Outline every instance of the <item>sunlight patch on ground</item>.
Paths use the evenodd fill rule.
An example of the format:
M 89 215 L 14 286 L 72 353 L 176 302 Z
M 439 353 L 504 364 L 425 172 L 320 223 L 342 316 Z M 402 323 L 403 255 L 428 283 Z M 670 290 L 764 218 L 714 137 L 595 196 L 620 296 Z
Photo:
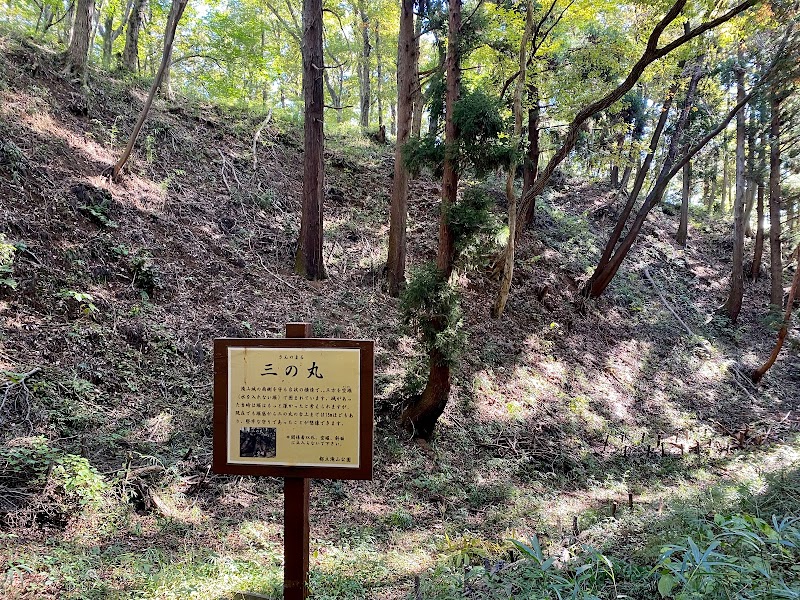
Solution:
M 158 185 L 148 180 L 133 174 L 124 169 L 121 183 L 117 184 L 109 182 L 108 178 L 101 176 L 87 177 L 88 181 L 96 187 L 106 189 L 111 193 L 115 201 L 140 211 L 151 213 L 164 213 L 167 197 L 166 185 Z
M 107 149 L 93 140 L 78 136 L 71 131 L 58 125 L 47 112 L 38 112 L 22 116 L 21 121 L 27 125 L 34 131 L 39 134 L 52 136 L 60 139 L 67 143 L 72 149 L 82 153 L 92 160 L 109 165 L 113 164 L 115 159 Z

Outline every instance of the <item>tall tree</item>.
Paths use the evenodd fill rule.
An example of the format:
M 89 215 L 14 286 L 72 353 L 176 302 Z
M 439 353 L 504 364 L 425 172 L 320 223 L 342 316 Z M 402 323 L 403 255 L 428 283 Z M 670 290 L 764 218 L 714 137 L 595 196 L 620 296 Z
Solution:
M 147 0 L 133 0 L 133 3 L 126 31 L 125 42 L 122 57 L 122 67 L 126 70 L 135 73 L 139 71 L 139 33 L 145 16 L 147 5 Z
M 744 243 L 745 183 L 745 149 L 746 125 L 744 112 L 740 112 L 737 116 L 736 137 L 736 166 L 735 177 L 736 193 L 734 203 L 734 243 L 732 268 L 729 293 L 723 308 L 731 322 L 736 322 L 741 309 L 743 298 L 743 265 Z M 745 72 L 743 47 L 740 43 L 737 64 L 735 68 L 737 95 L 737 100 L 740 104 L 745 97 L 744 76 Z
M 403 160 L 403 148 L 411 133 L 413 105 L 416 83 L 416 68 L 414 20 L 414 0 L 402 0 L 401 6 L 397 61 L 397 136 L 395 146 L 395 155 L 394 176 L 391 195 L 389 242 L 387 265 L 388 289 L 390 295 L 397 296 L 405 278 L 407 201 L 409 172 Z
M 188 0 L 172 0 L 171 6 L 166 25 L 161 63 L 139 117 L 132 132 L 127 145 L 112 171 L 112 176 L 115 180 L 119 175 L 123 167 L 131 155 L 135 142 L 147 116 L 168 64 L 170 63 L 177 26 L 188 4 Z
M 518 163 L 512 160 L 506 178 L 506 195 L 508 206 L 508 238 L 503 259 L 504 263 L 499 291 L 494 305 L 491 312 L 492 318 L 499 318 L 503 313 L 508 297 L 514 270 L 514 256 L 517 220 L 517 197 L 514 187 Z M 513 139 L 521 144 L 523 111 L 522 104 L 522 98 L 526 80 L 527 54 L 528 47 L 533 31 L 533 2 L 527 1 L 526 22 L 518 53 L 519 71 L 512 102 L 513 110 L 514 128 Z M 538 103 L 538 97 L 534 100 Z
M 361 49 L 358 61 L 359 91 L 359 110 L 360 108 L 359 120 L 361 128 L 365 130 L 368 128 L 370 119 L 370 109 L 372 101 L 371 86 L 371 54 L 372 46 L 370 42 L 370 33 L 371 29 L 369 16 L 365 7 L 365 0 L 360 0 L 357 4 L 356 21 L 361 37 Z
M 321 0 L 304 0 L 303 11 L 303 91 L 305 107 L 304 132 L 304 164 L 302 210 L 300 235 L 295 264 L 296 271 L 310 280 L 320 280 L 326 277 L 323 259 L 324 144 L 323 132 L 324 116 L 323 77 L 325 70 L 323 55 L 323 16 Z
M 83 86 L 88 83 L 88 73 L 87 69 L 88 63 L 89 42 L 91 33 L 91 27 L 94 18 L 95 6 L 94 0 L 77 0 L 72 30 L 66 57 L 66 74 L 78 77 Z
M 771 283 L 770 304 L 779 308 L 782 304 L 783 296 L 780 211 L 781 203 L 780 171 L 781 165 L 781 120 L 780 115 L 781 111 L 782 93 L 779 89 L 777 81 L 773 81 L 770 90 L 770 156 L 769 189 L 770 241 L 770 277 Z
M 459 135 L 453 112 L 461 91 L 461 0 L 450 0 L 448 15 L 448 34 L 446 70 L 445 119 L 445 145 L 436 267 L 439 276 L 445 283 L 450 277 L 454 268 L 455 248 L 454 239 L 448 218 L 450 210 L 457 200 L 459 173 L 455 158 Z M 440 349 L 434 346 L 430 350 L 428 379 L 420 399 L 405 409 L 400 421 L 419 437 L 427 438 L 432 435 L 435 425 L 445 408 L 450 393 L 450 363 Z M 442 319 L 432 324 L 435 330 L 444 331 L 447 324 Z
M 696 145 L 685 153 L 679 165 L 675 164 L 679 145 L 691 111 L 698 83 L 703 72 L 700 65 L 694 65 L 690 79 L 673 132 L 667 152 L 658 177 L 654 186 L 643 203 L 628 231 L 619 246 L 602 266 L 598 264 L 586 287 L 588 295 L 595 298 L 600 296 L 616 274 L 624 259 L 635 241 L 648 214 L 662 199 L 668 185 L 674 175 L 690 160 L 692 154 L 700 150 Z M 712 138 L 705 139 L 705 144 Z

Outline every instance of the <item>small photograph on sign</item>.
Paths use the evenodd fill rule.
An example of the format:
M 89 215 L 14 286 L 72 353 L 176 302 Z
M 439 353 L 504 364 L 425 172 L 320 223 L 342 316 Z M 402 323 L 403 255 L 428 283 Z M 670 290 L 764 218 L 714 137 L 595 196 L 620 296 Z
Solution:
M 241 457 L 276 457 L 276 428 L 246 427 L 240 428 L 240 444 L 239 448 Z

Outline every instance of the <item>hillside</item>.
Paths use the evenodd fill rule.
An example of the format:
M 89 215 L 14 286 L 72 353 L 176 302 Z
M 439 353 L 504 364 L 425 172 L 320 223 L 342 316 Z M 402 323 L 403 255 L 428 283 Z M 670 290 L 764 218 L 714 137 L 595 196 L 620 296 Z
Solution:
M 398 425 L 404 376 L 414 362 L 414 342 L 398 322 L 398 302 L 383 292 L 393 151 L 361 137 L 330 135 L 326 140 L 325 281 L 310 283 L 292 273 L 300 207 L 302 128 L 257 114 L 184 101 L 155 103 L 123 180 L 115 184 L 102 174 L 120 153 L 146 94 L 144 84 L 94 74 L 89 101 L 61 76 L 53 54 L 9 36 L 0 37 L 0 231 L 14 247 L 12 276 L 17 288 L 0 287 L 0 563 L 2 595 L 8 598 L 230 598 L 237 590 L 279 595 L 282 557 L 281 481 L 210 474 L 212 347 L 214 337 L 279 337 L 288 321 L 311 321 L 316 336 L 376 340 L 375 478 L 369 482 L 312 482 L 312 590 L 316 598 L 412 598 L 417 576 L 425 598 L 466 597 L 457 579 L 466 564 L 496 564 L 509 548 L 507 540 L 539 536 L 552 555 L 587 544 L 642 565 L 653 565 L 663 542 L 679 542 L 695 519 L 759 505 L 765 513 L 798 514 L 800 367 L 796 329 L 774 368 L 756 388 L 745 375 L 767 359 L 776 334 L 767 321 L 768 277 L 747 286 L 741 320 L 733 327 L 715 314 L 727 291 L 732 243 L 729 221 L 694 216 L 687 250 L 673 243 L 678 218 L 657 210 L 606 297 L 587 303 L 577 293 L 611 228 L 620 203 L 602 184 L 566 179 L 540 201 L 535 229 L 526 233 L 505 318 L 487 318 L 497 284 L 483 271 L 460 274 L 469 344 L 456 371 L 452 398 L 432 444 L 415 444 Z M 409 247 L 412 269 L 434 256 L 439 186 L 424 175 L 411 184 Z M 655 597 L 653 581 L 619 591 L 641 599 Z M 665 301 L 692 330 L 688 335 Z

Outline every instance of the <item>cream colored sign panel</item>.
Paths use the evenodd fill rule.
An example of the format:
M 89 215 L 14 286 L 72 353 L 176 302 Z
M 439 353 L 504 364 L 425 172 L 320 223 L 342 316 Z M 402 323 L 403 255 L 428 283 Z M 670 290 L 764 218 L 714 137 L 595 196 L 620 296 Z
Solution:
M 229 347 L 228 366 L 228 461 L 233 464 L 266 464 L 280 466 L 314 466 L 355 468 L 359 466 L 360 351 L 356 349 L 322 348 L 273 348 Z

